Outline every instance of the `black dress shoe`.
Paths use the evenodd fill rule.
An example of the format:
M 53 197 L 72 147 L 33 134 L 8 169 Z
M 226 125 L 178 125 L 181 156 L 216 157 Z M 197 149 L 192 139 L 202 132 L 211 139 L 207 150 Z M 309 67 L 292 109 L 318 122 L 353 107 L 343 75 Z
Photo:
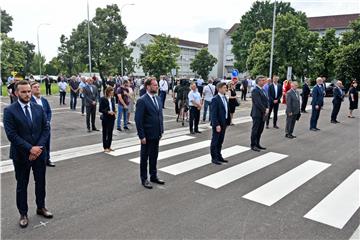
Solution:
M 320 129 L 318 128 L 314 128 L 317 130 L 315 131 L 320 131 Z
M 223 159 L 219 159 L 218 161 L 224 163 L 228 163 L 228 161 L 222 158 Z
M 195 134 L 195 132 L 194 131 L 190 131 L 190 134 Z
M 90 133 L 92 131 L 89 129 L 87 129 L 87 132 Z
M 19 222 L 19 226 L 22 228 L 26 228 L 28 225 L 28 221 L 29 223 L 28 217 L 25 215 L 21 215 L 20 218 Z
M 310 131 L 317 131 L 317 129 L 315 128 L 310 128 Z
M 289 138 L 291 139 L 291 138 L 289 134 L 284 135 L 286 136 L 284 137 Z
M 50 167 L 55 167 L 56 165 L 52 162 L 49 160 L 48 160 L 46 165 Z
M 341 123 L 339 121 L 335 120 L 336 123 Z
M 124 130 L 129 130 L 129 128 L 128 127 L 124 127 Z
M 269 126 L 266 126 L 266 129 L 269 129 Z
M 99 129 L 95 128 L 93 128 L 92 131 L 101 131 Z
M 263 147 L 259 145 L 256 147 L 261 150 L 266 150 L 266 147 Z
M 336 124 L 338 122 L 334 121 L 331 121 L 331 123 Z
M 260 148 L 259 150 L 257 147 L 251 147 L 252 150 L 258 152 L 260 152 Z
M 275 129 L 279 129 L 279 127 L 278 126 L 274 126 Z
M 202 133 L 199 131 L 195 131 L 195 133 L 200 133 L 198 134 Z
M 211 160 L 212 163 L 216 165 L 221 165 L 223 164 L 219 161 L 215 160 Z
M 38 216 L 39 215 L 40 215 L 46 218 L 53 218 L 53 214 L 50 212 L 45 208 L 40 208 L 40 209 L 38 208 L 36 212 Z
M 296 138 L 296 136 L 294 135 L 290 135 L 291 138 Z
M 166 182 L 160 179 L 156 178 L 157 179 L 150 179 L 150 181 L 157 184 L 164 185 L 165 183 Z
M 121 127 L 116 129 L 119 131 L 122 131 Z
M 150 189 L 154 188 L 153 187 L 149 181 L 147 180 L 146 180 L 142 182 L 142 184 L 145 188 Z

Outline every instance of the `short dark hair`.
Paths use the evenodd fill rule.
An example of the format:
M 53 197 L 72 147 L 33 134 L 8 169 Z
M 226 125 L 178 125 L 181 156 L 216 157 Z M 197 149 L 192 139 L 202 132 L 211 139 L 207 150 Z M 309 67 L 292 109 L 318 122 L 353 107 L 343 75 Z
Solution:
M 114 91 L 114 88 L 110 86 L 108 86 L 105 90 L 105 96 L 108 97 L 109 97 L 111 91 Z
M 147 86 L 150 86 L 152 81 L 155 80 L 156 82 L 156 78 L 155 78 L 149 77 L 151 78 L 146 79 L 144 83 L 144 87 L 147 88 Z
M 30 85 L 28 81 L 26 80 L 22 80 L 18 82 L 15 84 L 15 91 L 17 91 L 19 85 Z
M 31 88 L 35 85 L 41 85 L 37 82 L 35 81 L 30 83 Z
M 265 78 L 266 77 L 262 75 L 258 75 L 260 76 L 257 76 L 255 81 L 256 83 L 257 85 L 260 80 Z
M 224 86 L 226 86 L 226 83 L 224 82 L 219 82 L 216 86 L 218 90 Z

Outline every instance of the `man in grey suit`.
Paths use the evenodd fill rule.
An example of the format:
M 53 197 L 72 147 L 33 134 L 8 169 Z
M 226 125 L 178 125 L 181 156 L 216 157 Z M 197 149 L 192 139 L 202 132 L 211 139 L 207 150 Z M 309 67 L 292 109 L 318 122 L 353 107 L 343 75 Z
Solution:
M 297 92 L 298 84 L 295 80 L 294 82 L 291 82 L 291 89 L 287 92 L 286 97 L 286 117 L 287 115 L 286 122 L 286 126 L 285 130 L 286 134 L 284 137 L 292 139 L 297 137 L 293 135 L 292 134 L 295 126 L 295 122 L 299 119 L 300 115 L 300 96 L 298 90 Z
M 95 127 L 96 107 L 97 95 L 98 93 L 97 88 L 93 83 L 93 79 L 89 77 L 86 81 L 86 85 L 83 89 L 83 95 L 85 100 L 86 112 L 86 120 L 87 128 L 88 132 L 95 131 L 100 131 Z M 92 128 L 90 128 L 90 117 L 91 119 L 91 124 Z

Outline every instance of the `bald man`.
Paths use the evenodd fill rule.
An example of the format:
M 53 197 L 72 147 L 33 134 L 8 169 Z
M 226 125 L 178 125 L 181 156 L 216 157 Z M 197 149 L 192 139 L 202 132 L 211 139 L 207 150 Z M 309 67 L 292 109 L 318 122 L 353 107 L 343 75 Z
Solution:
M 341 105 L 342 102 L 344 98 L 344 93 L 342 90 L 342 88 L 343 86 L 341 81 L 337 81 L 334 88 L 333 89 L 333 98 L 332 102 L 333 104 L 333 108 L 331 116 L 331 123 L 335 124 L 340 122 L 337 121 L 337 116 L 339 112 Z

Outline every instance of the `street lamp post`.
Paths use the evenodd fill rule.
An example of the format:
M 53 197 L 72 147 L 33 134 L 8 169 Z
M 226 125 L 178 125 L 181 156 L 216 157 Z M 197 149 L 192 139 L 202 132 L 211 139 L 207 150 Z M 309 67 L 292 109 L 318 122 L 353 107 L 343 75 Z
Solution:
M 38 49 L 39 65 L 39 73 L 40 83 L 42 83 L 42 79 L 41 77 L 42 73 L 41 64 L 40 46 L 39 35 L 39 28 L 42 26 L 47 25 L 51 25 L 48 23 L 42 23 L 38 25 L 37 28 L 37 41 Z
M 136 4 L 132 3 L 126 3 L 128 4 L 123 4 L 120 8 L 120 15 L 121 17 L 122 10 L 124 7 L 129 6 L 133 6 Z M 121 75 L 124 76 L 124 69 L 123 65 L 124 59 L 123 54 L 121 57 Z
M 87 1 L 87 15 L 88 23 L 87 21 L 88 33 L 88 54 L 89 68 L 90 78 L 92 74 L 91 54 L 91 44 L 90 27 L 89 10 L 89 1 Z
M 276 0 L 275 0 L 274 4 L 273 17 L 272 36 L 271 48 L 270 65 L 269 74 L 269 78 L 272 78 L 272 72 L 273 62 L 274 46 L 275 27 L 276 23 Z

